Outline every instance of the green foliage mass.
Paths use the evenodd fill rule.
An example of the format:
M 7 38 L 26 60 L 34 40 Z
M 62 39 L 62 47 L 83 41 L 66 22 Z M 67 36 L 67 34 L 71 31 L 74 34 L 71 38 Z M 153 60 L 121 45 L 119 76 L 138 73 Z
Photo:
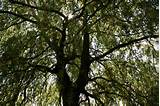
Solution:
M 158 0 L 1 0 L 0 7 L 0 90 L 0 106 L 30 106 L 34 105 L 39 106 L 60 106 L 63 102 L 63 91 L 66 86 L 74 87 L 79 86 L 78 80 L 84 78 L 87 83 L 79 93 L 79 106 L 110 106 L 122 103 L 128 106 L 158 106 L 158 98 L 159 91 L 158 82 L 158 45 L 157 40 L 159 31 L 158 28 L 158 15 L 159 9 L 158 4 Z M 90 58 L 84 63 L 83 61 L 84 51 L 88 44 L 89 48 L 89 54 L 84 54 Z M 66 85 L 64 78 L 66 74 L 66 72 L 72 85 Z M 88 62 L 90 63 L 88 67 L 89 69 L 87 72 L 83 72 L 83 66 L 87 66 Z M 85 36 L 86 32 L 89 36 L 89 42 L 85 44 Z M 80 77 L 82 72 L 85 77 Z M 62 104 L 65 106 L 70 106 L 68 105 Z

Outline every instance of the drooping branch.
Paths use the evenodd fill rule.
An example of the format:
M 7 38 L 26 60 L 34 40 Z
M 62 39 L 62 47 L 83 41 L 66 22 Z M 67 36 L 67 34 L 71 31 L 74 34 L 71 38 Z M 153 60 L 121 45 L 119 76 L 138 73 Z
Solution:
M 11 27 L 22 23 L 25 22 L 24 20 L 16 23 L 14 23 L 6 27 L 0 29 L 0 31 L 2 31 L 6 30 Z
M 108 82 L 113 82 L 113 78 L 112 80 L 107 79 L 103 77 L 96 77 L 89 80 L 90 81 L 94 81 L 99 79 L 104 80 Z
M 0 10 L 0 15 L 2 13 L 9 14 L 15 16 L 24 20 L 32 23 L 37 24 L 37 22 L 28 18 L 27 18 L 23 15 L 15 13 L 10 11 Z
M 26 58 L 27 60 L 31 60 L 37 58 L 42 55 L 44 54 L 42 53 L 45 53 L 49 48 L 49 46 L 47 47 L 42 51 L 38 54 L 33 57 Z
M 140 41 L 150 38 L 158 38 L 158 35 L 154 35 L 150 36 L 145 36 L 138 39 L 135 39 L 130 41 L 126 43 L 120 44 L 110 49 L 103 54 L 98 56 L 91 59 L 91 62 L 100 60 L 100 59 L 105 57 L 107 55 L 121 48 L 125 47 L 129 45 L 131 45 Z
M 43 65 L 37 65 L 31 64 L 29 63 L 30 68 L 31 67 L 35 67 L 33 68 L 37 69 L 42 72 L 47 72 L 54 73 L 51 68 L 48 67 Z
M 121 87 L 123 89 L 129 93 L 127 94 L 131 96 L 134 97 L 133 95 L 136 94 L 136 95 L 145 99 L 147 98 L 147 96 L 137 93 L 130 85 L 132 84 L 124 84 L 117 81 L 113 79 L 109 80 L 103 77 L 96 77 L 89 80 L 92 81 L 96 82 L 96 80 L 99 80 L 97 79 L 102 80 L 103 80 L 107 82 L 107 83 L 111 82 L 114 86 L 116 85 Z M 101 94 L 105 93 L 119 96 L 124 98 L 128 98 L 120 94 L 118 94 L 114 92 L 109 92 L 105 90 L 98 93 Z M 100 86 L 102 86 L 98 84 L 98 83 L 96 84 Z
M 25 21 L 27 21 L 34 24 L 40 24 L 38 22 L 31 19 L 25 17 L 24 15 L 15 13 L 11 11 L 0 10 L 0 14 L 9 14 L 17 17 L 23 19 L 23 21 L 16 23 L 14 23 L 7 27 L 2 29 L 0 29 L 0 31 L 8 29 L 9 27 L 23 23 Z M 48 27 L 54 29 L 60 32 L 61 34 L 63 31 L 61 29 L 55 26 L 50 26 L 52 27 Z
M 53 12 L 57 14 L 65 19 L 67 18 L 64 14 L 57 10 L 52 9 L 48 9 L 41 7 L 37 7 L 32 5 L 26 4 L 25 3 L 14 0 L 8 0 L 11 2 L 9 3 L 15 4 L 22 5 L 22 6 L 31 8 L 44 11 Z

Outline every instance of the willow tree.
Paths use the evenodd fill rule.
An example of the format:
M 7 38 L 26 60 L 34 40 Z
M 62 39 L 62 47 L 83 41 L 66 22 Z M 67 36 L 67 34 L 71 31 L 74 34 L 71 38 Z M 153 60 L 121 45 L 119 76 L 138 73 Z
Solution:
M 29 106 L 33 105 L 40 106 L 51 106 L 55 105 L 72 106 L 107 106 L 121 103 L 129 106 L 138 105 L 149 105 L 158 105 L 158 52 L 157 48 L 158 28 L 158 0 L 1 0 L 0 5 L 0 89 L 0 106 Z

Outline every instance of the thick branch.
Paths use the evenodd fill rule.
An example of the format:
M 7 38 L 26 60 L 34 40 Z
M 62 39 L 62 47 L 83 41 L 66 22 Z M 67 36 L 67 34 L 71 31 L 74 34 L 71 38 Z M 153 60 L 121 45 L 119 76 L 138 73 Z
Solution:
M 29 64 L 30 66 L 35 68 L 41 71 L 42 72 L 47 72 L 54 73 L 51 68 L 50 68 L 46 66 L 41 65 L 37 65 Z
M 113 52 L 114 52 L 114 51 L 127 46 L 132 44 L 136 43 L 145 39 L 152 38 L 158 38 L 158 36 L 156 35 L 152 35 L 154 36 L 145 36 L 141 38 L 132 40 L 126 43 L 120 44 L 112 48 L 103 54 L 98 56 L 94 58 L 92 58 L 91 62 L 100 60 L 100 59 L 105 57 L 107 55 Z
M 64 14 L 59 11 L 51 9 L 47 9 L 42 7 L 38 7 L 27 4 L 25 4 L 25 3 L 14 0 L 11 1 L 11 0 L 9 1 L 14 4 L 17 4 L 22 5 L 22 6 L 31 8 L 44 11 L 53 12 L 59 15 L 65 19 L 67 18 Z
M 87 14 L 85 14 L 84 19 L 84 26 L 86 26 L 85 29 L 84 28 L 84 33 L 83 37 L 84 35 L 83 40 L 83 50 L 81 56 L 81 63 L 80 70 L 78 78 L 76 82 L 78 86 L 78 88 L 81 92 L 81 88 L 82 90 L 88 82 L 88 78 L 89 80 L 88 75 L 88 74 L 90 67 L 90 62 L 89 47 L 89 38 L 88 27 L 85 25 L 87 25 Z
M 66 45 L 64 45 L 66 38 L 67 34 L 66 36 L 66 29 L 68 25 L 68 20 L 65 20 L 63 23 L 63 27 L 61 35 L 62 35 L 60 43 L 60 48 L 62 51 L 60 52 L 63 52 L 64 46 Z

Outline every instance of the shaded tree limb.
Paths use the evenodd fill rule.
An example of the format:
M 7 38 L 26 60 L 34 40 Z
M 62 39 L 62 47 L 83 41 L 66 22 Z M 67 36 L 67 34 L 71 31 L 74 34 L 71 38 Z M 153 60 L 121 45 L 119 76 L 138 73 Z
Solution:
M 48 67 L 43 65 L 37 65 L 31 64 L 29 63 L 30 66 L 35 68 L 36 69 L 40 70 L 42 72 L 47 72 L 54 73 L 51 68 Z
M 88 16 L 87 11 L 85 15 L 84 14 L 84 18 L 83 22 L 84 26 L 86 26 L 83 33 L 84 33 L 83 38 L 84 38 L 83 43 L 83 48 L 81 56 L 81 62 L 79 75 L 77 81 L 76 79 L 76 83 L 78 86 L 79 92 L 85 87 L 88 82 L 88 73 L 90 70 L 90 62 L 88 61 L 90 61 L 89 57 L 90 59 L 89 48 L 89 44 L 90 46 L 89 40 L 89 36 L 87 23 L 88 19 L 87 21 L 87 14 Z
M 92 17 L 94 17 L 96 13 L 102 9 L 107 7 L 111 2 L 111 0 L 108 0 L 107 4 L 103 5 L 103 3 L 100 3 L 101 5 L 97 7 L 97 8 L 88 18 L 89 21 Z M 98 0 L 98 2 L 99 2 L 99 1 Z
M 102 106 L 105 106 L 103 102 L 96 96 L 87 92 L 85 89 L 83 92 L 86 96 L 93 98 L 99 102 Z
M 103 77 L 96 77 L 89 80 L 90 81 L 94 81 L 98 79 L 104 80 L 108 82 L 112 82 L 114 80 L 109 80 Z
M 25 59 L 29 60 L 37 58 L 47 51 L 49 47 L 50 46 L 47 47 L 42 51 L 38 54 L 33 57 L 25 58 Z
M 78 16 L 77 14 L 75 17 L 71 18 L 71 21 L 73 19 L 77 19 L 81 17 L 82 16 L 83 16 L 85 9 L 87 6 L 88 5 L 92 3 L 94 1 L 89 1 L 87 4 L 85 0 L 85 2 L 83 6 L 84 7 L 82 7 L 79 9 L 73 12 L 73 16 L 76 12 L 81 11 Z
M 9 14 L 20 18 L 26 21 L 30 22 L 34 24 L 37 24 L 37 22 L 28 18 L 24 17 L 24 15 L 21 15 L 10 11 L 0 10 L 0 14 L 3 13 Z
M 24 15 L 15 13 L 10 11 L 0 10 L 0 14 L 3 13 L 12 15 L 17 17 L 23 19 L 23 21 L 18 23 L 15 23 L 11 25 L 6 28 L 2 29 L 0 29 L 0 31 L 4 30 L 10 27 L 21 23 L 25 21 L 26 21 L 30 22 L 34 24 L 38 24 L 38 22 L 25 17 Z M 61 33 L 63 33 L 63 31 L 57 27 L 53 26 L 49 27 L 53 29 L 54 29 L 60 32 Z
M 100 60 L 100 59 L 105 57 L 107 55 L 113 52 L 114 52 L 114 51 L 127 46 L 138 42 L 149 38 L 158 38 L 158 36 L 157 35 L 153 35 L 151 36 L 145 36 L 138 39 L 135 39 L 130 41 L 126 43 L 120 44 L 110 49 L 101 55 L 98 56 L 91 59 L 91 62 Z
M 53 12 L 57 14 L 65 19 L 67 18 L 64 14 L 57 10 L 49 9 L 48 9 L 41 7 L 37 7 L 32 5 L 26 4 L 25 3 L 14 0 L 8 0 L 11 2 L 9 3 L 15 4 L 22 5 L 22 6 L 31 8 L 44 11 Z
M 134 99 L 134 97 L 133 93 L 140 97 L 144 98 L 145 99 L 148 97 L 143 95 L 142 95 L 136 92 L 132 87 L 125 84 L 123 84 L 117 81 L 112 79 L 110 80 L 107 79 L 103 77 L 96 77 L 92 79 L 90 79 L 90 81 L 94 81 L 95 83 L 95 80 L 99 79 L 104 80 L 107 82 L 110 82 L 114 84 L 114 85 L 117 84 L 117 86 L 121 86 L 126 92 L 127 90 L 127 94 L 131 96 L 130 97 Z M 104 93 L 116 95 L 124 98 L 125 99 L 129 98 L 125 96 L 123 96 L 123 95 L 112 92 L 107 92 L 109 91 L 105 90 L 97 93 L 102 94 Z M 100 85 L 96 82 L 98 85 L 102 87 L 101 85 Z M 120 90 L 122 89 L 117 88 Z M 139 103 L 138 100 L 137 102 Z

